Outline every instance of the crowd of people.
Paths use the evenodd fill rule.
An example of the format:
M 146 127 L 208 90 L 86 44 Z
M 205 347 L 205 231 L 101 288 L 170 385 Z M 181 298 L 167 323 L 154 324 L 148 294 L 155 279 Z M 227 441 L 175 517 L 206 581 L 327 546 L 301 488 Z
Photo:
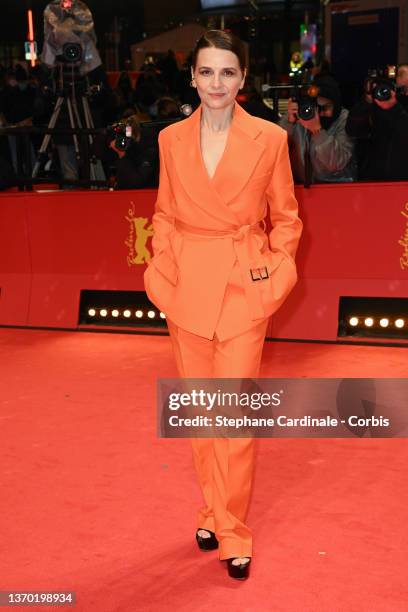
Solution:
M 179 70 L 172 51 L 156 65 L 149 59 L 143 66 L 134 88 L 128 72 L 122 72 L 115 87 L 109 85 L 107 76 L 101 66 L 88 73 L 85 78 L 65 72 L 65 88 L 58 92 L 60 72 L 48 70 L 45 65 L 38 65 L 28 72 L 20 64 L 8 70 L 0 66 L 0 126 L 27 126 L 48 127 L 59 95 L 65 98 L 54 127 L 59 129 L 52 137 L 52 145 L 48 153 L 49 157 L 42 170 L 51 177 L 61 176 L 65 187 L 72 186 L 81 174 L 72 134 L 62 130 L 72 127 L 69 105 L 64 101 L 74 95 L 81 125 L 87 126 L 82 101 L 84 97 L 91 112 L 93 125 L 99 132 L 94 138 L 91 153 L 102 162 L 103 174 L 108 184 L 112 184 L 118 188 L 132 188 L 156 186 L 158 178 L 157 132 L 167 122 L 182 118 L 180 104 L 191 104 L 194 109 L 198 104 L 195 93 L 186 82 L 186 69 Z M 15 184 L 18 168 L 15 135 L 0 136 L 0 180 L 2 189 Z M 119 124 L 131 127 L 131 137 L 124 151 L 116 147 L 109 126 Z M 43 139 L 43 135 L 31 135 L 32 153 L 29 166 L 34 166 Z M 75 93 L 71 90 L 74 81 Z
M 289 99 L 287 114 L 278 121 L 288 134 L 291 162 L 295 182 L 346 182 L 358 180 L 365 181 L 408 181 L 408 164 L 404 154 L 408 140 L 408 64 L 402 64 L 398 67 L 394 84 L 386 79 L 380 81 L 385 86 L 391 85 L 388 99 L 378 99 L 387 96 L 375 95 L 375 79 L 368 80 L 370 88 L 365 87 L 363 95 L 349 111 L 342 107 L 340 87 L 331 75 L 317 76 L 314 81 L 318 89 L 317 104 L 317 111 L 312 118 L 305 120 L 298 117 L 298 103 Z
M 289 97 L 286 113 L 282 116 L 267 107 L 249 77 L 239 102 L 249 113 L 277 123 L 287 131 L 294 182 L 307 184 L 334 182 L 408 180 L 408 164 L 404 155 L 408 136 L 408 64 L 402 64 L 398 68 L 389 100 L 380 100 L 366 89 L 360 99 L 349 110 L 343 107 L 340 88 L 333 75 L 325 70 L 314 75 L 313 83 L 317 88 L 316 108 L 312 117 L 299 118 L 299 100 Z M 134 86 L 129 72 L 121 72 L 115 87 L 111 88 L 101 65 L 86 76 L 86 86 L 78 87 L 78 101 L 84 96 L 88 101 L 95 128 L 104 128 L 93 138 L 91 156 L 98 161 L 100 172 L 98 178 L 117 190 L 157 187 L 159 170 L 157 133 L 170 122 L 183 119 L 182 106 L 188 104 L 193 111 L 200 104 L 195 89 L 190 86 L 191 76 L 189 60 L 179 69 L 173 50 L 169 52 L 156 61 L 147 56 Z M 40 63 L 28 72 L 21 64 L 9 69 L 0 66 L 0 126 L 48 126 L 54 109 L 56 98 L 53 73 Z M 57 177 L 65 188 L 71 188 L 81 176 L 81 167 L 74 146 L 72 134 L 59 132 L 52 137 L 52 144 L 42 171 L 44 176 Z M 0 189 L 16 184 L 18 169 L 16 139 L 11 133 L 0 137 Z M 34 134 L 30 136 L 29 169 L 33 168 L 43 138 L 42 134 Z M 69 109 L 63 105 L 56 124 L 57 128 L 70 128 Z M 125 143 L 121 147 L 115 134 L 119 129 L 126 133 Z M 78 103 L 79 114 L 84 112 Z M 116 131 L 107 126 L 116 126 Z

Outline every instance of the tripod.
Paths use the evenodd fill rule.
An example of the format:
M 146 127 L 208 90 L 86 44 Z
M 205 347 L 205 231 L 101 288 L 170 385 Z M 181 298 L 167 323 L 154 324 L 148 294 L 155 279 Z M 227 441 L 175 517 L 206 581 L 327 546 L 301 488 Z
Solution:
M 65 64 L 61 62 L 59 65 L 60 72 L 58 97 L 51 117 L 48 125 L 48 129 L 54 129 L 61 111 L 65 103 L 68 114 L 71 129 L 82 129 L 83 127 L 77 103 L 77 94 L 75 85 L 81 85 L 78 80 L 78 76 L 74 72 L 74 65 L 71 65 L 72 70 L 68 89 L 64 84 L 64 70 Z M 46 158 L 46 154 L 51 138 L 51 134 L 46 134 L 39 149 L 37 160 L 33 168 L 32 177 L 35 178 L 40 170 L 42 165 Z M 89 160 L 89 176 L 92 181 L 106 181 L 106 177 L 100 160 L 94 157 Z M 87 98 L 83 90 L 80 94 L 80 101 L 86 128 L 93 129 L 94 127 L 93 121 Z M 73 134 L 74 148 L 77 161 L 79 166 L 82 159 L 77 132 Z M 91 148 L 93 144 L 93 134 L 88 134 L 89 144 Z

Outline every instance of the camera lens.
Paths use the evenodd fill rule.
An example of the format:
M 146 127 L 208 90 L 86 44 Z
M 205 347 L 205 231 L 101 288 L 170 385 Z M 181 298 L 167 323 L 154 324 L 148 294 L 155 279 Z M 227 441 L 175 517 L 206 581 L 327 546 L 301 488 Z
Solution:
M 315 114 L 316 106 L 314 102 L 306 101 L 300 101 L 298 108 L 298 115 L 301 119 L 305 120 L 309 120 L 313 118 Z
M 80 44 L 76 43 L 65 43 L 63 47 L 62 55 L 64 60 L 69 63 L 74 63 L 80 61 L 82 57 L 82 49 Z
M 379 84 L 374 87 L 373 92 L 373 96 L 376 100 L 381 101 L 386 101 L 390 99 L 391 97 L 391 87 L 387 84 Z

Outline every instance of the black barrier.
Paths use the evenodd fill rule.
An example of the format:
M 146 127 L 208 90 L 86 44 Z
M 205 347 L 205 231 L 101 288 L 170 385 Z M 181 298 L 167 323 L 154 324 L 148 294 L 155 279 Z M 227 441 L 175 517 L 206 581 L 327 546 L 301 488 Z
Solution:
M 16 158 L 17 162 L 16 185 L 20 191 L 32 191 L 34 185 L 49 184 L 50 178 L 33 176 L 33 168 L 31 152 L 32 143 L 31 136 L 60 135 L 75 135 L 79 137 L 81 152 L 81 167 L 84 178 L 71 180 L 60 177 L 57 182 L 61 188 L 63 184 L 86 188 L 97 187 L 105 190 L 109 188 L 108 181 L 91 179 L 90 165 L 98 160 L 92 149 L 93 145 L 89 142 L 89 136 L 106 136 L 109 128 L 83 128 L 36 126 L 6 126 L 0 128 L 0 136 L 14 136 L 16 140 Z M 169 120 L 157 121 L 145 121 L 140 123 L 141 130 L 152 130 L 158 134 L 161 129 L 186 117 L 182 117 Z
M 20 191 L 33 191 L 33 185 L 39 184 L 50 183 L 50 179 L 45 177 L 32 177 L 33 168 L 31 152 L 32 143 L 31 138 L 32 135 L 79 135 L 81 144 L 81 153 L 86 162 L 82 167 L 84 178 L 75 180 L 71 180 L 60 178 L 58 184 L 74 185 L 81 186 L 85 188 L 96 187 L 107 189 L 108 185 L 106 180 L 92 180 L 90 177 L 90 161 L 92 156 L 90 149 L 89 135 L 103 134 L 107 131 L 103 128 L 55 128 L 28 126 L 20 127 L 9 126 L 0 128 L 0 136 L 14 136 L 16 139 L 16 155 L 17 165 L 16 182 L 17 186 Z

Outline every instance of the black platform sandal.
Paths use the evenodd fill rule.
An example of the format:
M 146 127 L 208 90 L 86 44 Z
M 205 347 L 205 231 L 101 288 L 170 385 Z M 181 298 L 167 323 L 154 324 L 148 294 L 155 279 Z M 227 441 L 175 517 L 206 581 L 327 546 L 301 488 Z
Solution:
M 207 529 L 199 528 L 196 533 L 196 539 L 200 550 L 204 551 L 208 551 L 217 549 L 219 545 L 218 541 L 215 536 L 214 532 Z M 211 534 L 210 537 L 201 537 L 198 533 L 201 529 Z

